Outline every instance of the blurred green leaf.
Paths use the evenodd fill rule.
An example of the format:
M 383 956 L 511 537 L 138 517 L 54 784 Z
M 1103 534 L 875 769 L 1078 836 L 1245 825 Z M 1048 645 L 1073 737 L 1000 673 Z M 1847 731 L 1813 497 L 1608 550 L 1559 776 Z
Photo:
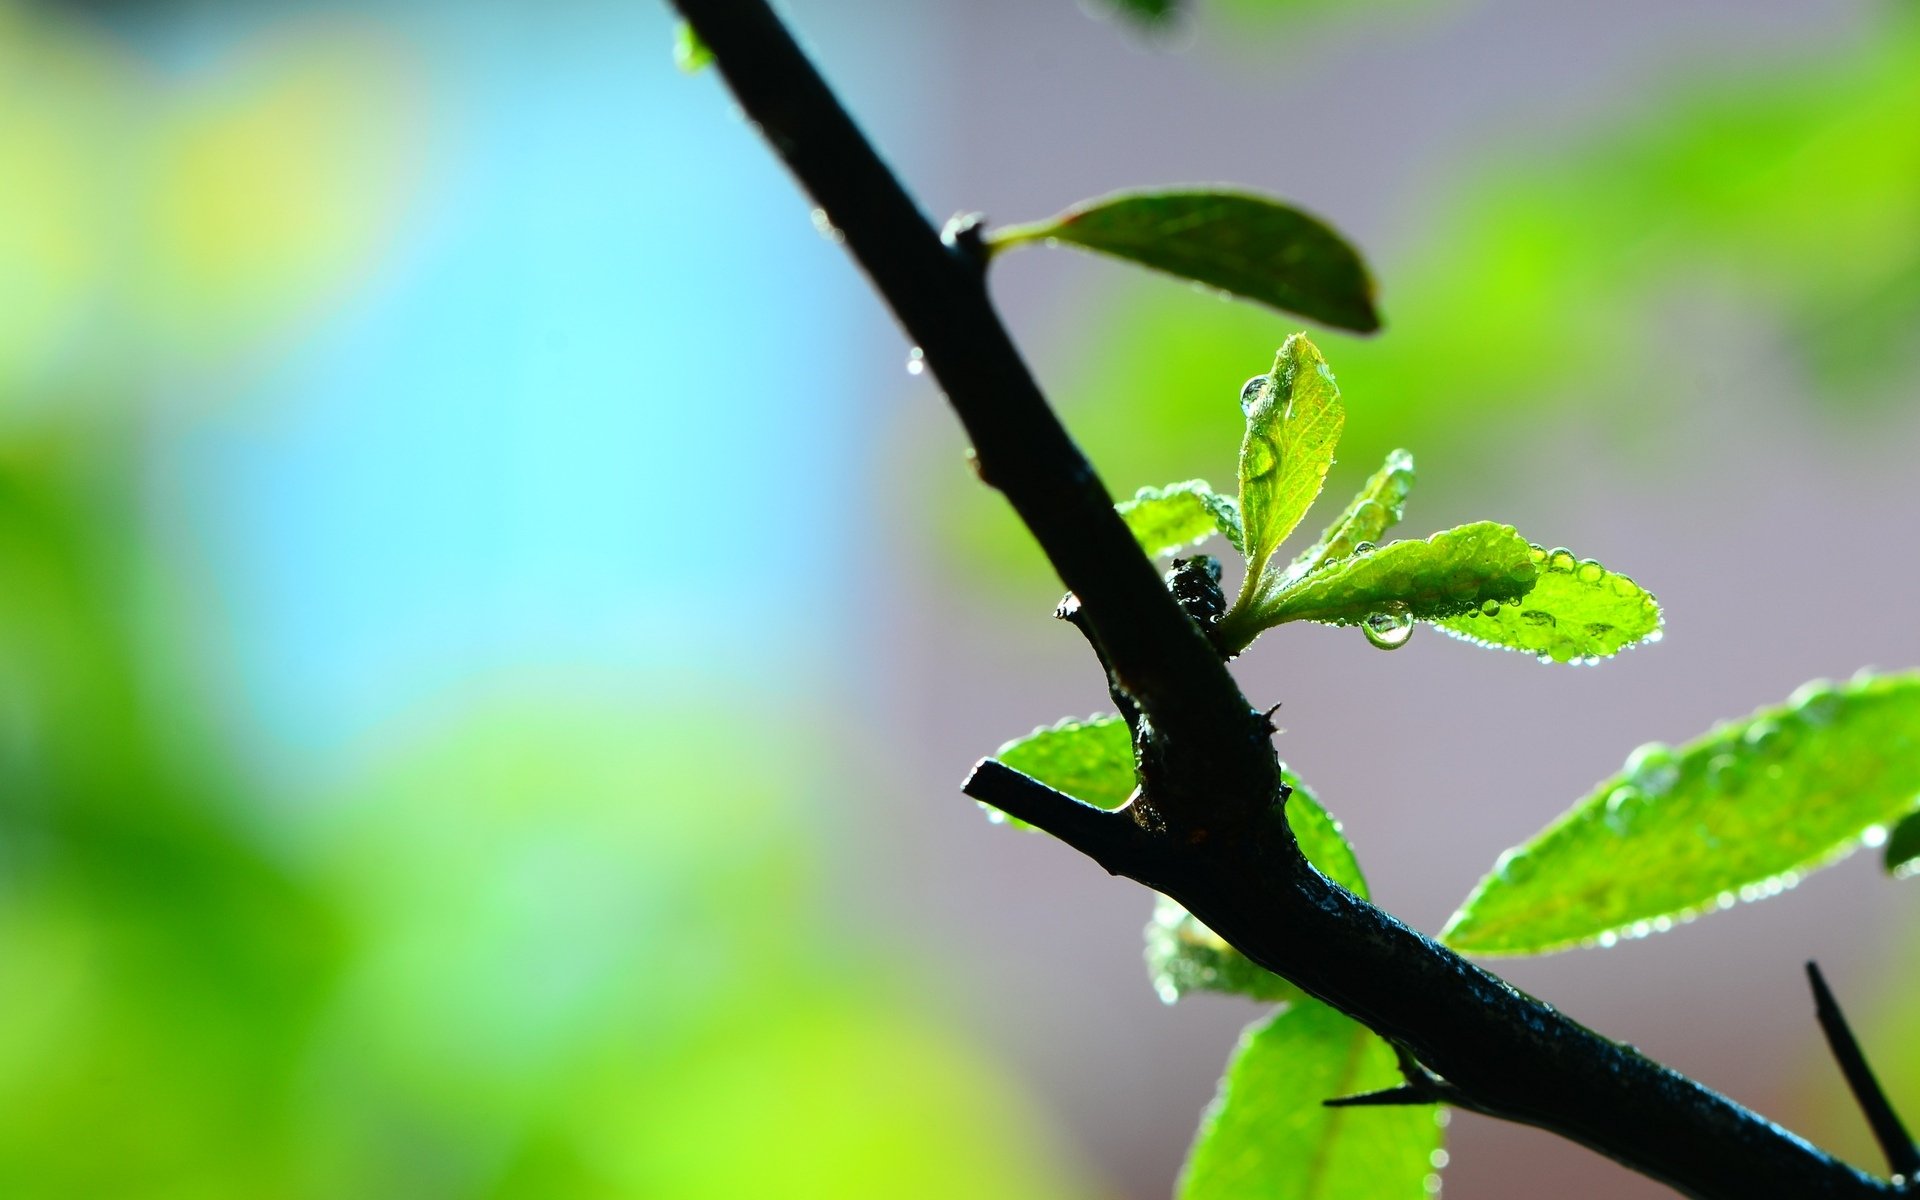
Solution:
M 1902 819 L 1894 828 L 1889 836 L 1884 849 L 1883 862 L 1888 873 L 1902 879 L 1920 875 L 1920 812 L 1915 812 Z
M 710 66 L 714 56 L 689 23 L 682 21 L 676 27 L 673 52 L 676 66 L 682 71 L 689 74 L 697 73 Z
M 1725 725 L 1676 751 L 1656 743 L 1639 748 L 1620 772 L 1523 846 L 1508 851 L 1447 924 L 1441 938 L 1459 951 L 1483 954 L 1529 954 L 1664 930 L 1677 919 L 1778 893 L 1807 872 L 1835 861 L 1913 810 L 1920 793 L 1920 673 L 1861 678 L 1842 687 L 1818 681 L 1801 688 L 1786 704 Z
M 1155 26 L 1163 24 L 1183 10 L 1181 0 L 1104 0 L 1107 5 L 1118 12 L 1144 25 Z
M 1435 622 L 1446 632 L 1476 644 L 1528 652 L 1543 662 L 1592 662 L 1644 641 L 1658 640 L 1663 616 L 1653 596 L 1625 575 L 1611 572 L 1592 559 L 1580 560 L 1563 547 L 1548 551 L 1534 544 L 1529 552 L 1539 571 L 1535 586 L 1516 601 L 1467 611 Z
M 1136 785 L 1131 734 L 1124 720 L 1115 713 L 1080 719 L 1070 717 L 1004 744 L 993 756 L 1004 764 L 1085 803 L 1110 811 L 1125 805 Z M 981 805 L 993 820 L 1030 830 L 1029 824 L 1009 818 L 990 806 Z
M 1236 505 L 1230 498 L 1216 494 L 1204 480 L 1192 480 L 1159 488 L 1141 488 L 1134 497 L 1115 506 L 1140 545 L 1149 556 L 1168 554 L 1196 545 L 1216 533 L 1224 533 L 1237 548 L 1241 540 L 1239 515 Z
M 1270 373 L 1248 382 L 1242 394 L 1245 428 L 1239 458 L 1239 500 L 1248 577 L 1243 595 L 1262 577 L 1272 554 L 1300 522 L 1321 491 L 1346 419 L 1339 392 L 1324 358 L 1303 333 L 1285 339 Z
M 1003 227 L 986 235 L 994 251 L 1035 242 L 1066 242 L 1128 260 L 1343 329 L 1369 333 L 1380 326 L 1373 304 L 1373 285 L 1361 257 L 1340 235 L 1318 219 L 1271 199 L 1241 191 L 1212 188 L 1183 188 L 1119 193 L 1083 203 L 1041 222 Z
M 1331 562 L 1352 555 L 1358 546 L 1376 542 L 1403 517 L 1405 502 L 1415 478 L 1412 455 L 1404 450 L 1394 450 L 1382 468 L 1366 482 L 1339 517 L 1325 529 L 1316 543 L 1294 559 L 1277 583 L 1281 589 Z
M 1442 619 L 1490 603 L 1503 603 L 1526 593 L 1534 584 L 1538 569 L 1529 557 L 1529 546 L 1510 526 L 1481 521 L 1437 533 L 1424 540 L 1402 540 L 1331 563 L 1286 590 L 1271 594 L 1261 591 L 1246 607 L 1237 607 L 1222 621 L 1220 638 L 1232 651 L 1242 649 L 1263 629 L 1298 620 L 1347 625 L 1363 623 L 1380 614 L 1391 614 L 1400 621 Z
M 1403 1082 L 1392 1049 L 1376 1035 L 1327 1006 L 1302 997 L 1244 1033 L 1223 1078 L 1220 1093 L 1203 1116 L 1197 1138 L 1176 1190 L 1181 1200 L 1425 1200 L 1435 1191 L 1427 1185 L 1443 1135 L 1437 1110 L 1425 1106 L 1328 1108 L 1323 1100 L 1396 1086 Z
M 1288 982 L 1250 961 L 1176 902 L 1159 895 L 1153 918 L 1145 930 L 1147 966 L 1154 988 L 1162 1000 L 1171 1003 L 1188 991 L 1203 990 L 1244 994 L 1266 1002 L 1294 998 L 1303 995 Z M 1298 778 L 1283 768 L 1283 781 L 1292 789 L 1285 806 L 1285 816 L 1305 856 L 1329 879 L 1364 899 L 1370 894 L 1357 860 L 1339 825 Z

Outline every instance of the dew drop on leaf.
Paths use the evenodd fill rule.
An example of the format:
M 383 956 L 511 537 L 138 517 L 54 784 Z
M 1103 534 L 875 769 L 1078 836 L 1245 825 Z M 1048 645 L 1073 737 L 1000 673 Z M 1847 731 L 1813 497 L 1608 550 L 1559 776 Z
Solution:
M 1558 573 L 1566 573 L 1574 570 L 1577 560 L 1570 550 L 1564 547 L 1559 547 L 1551 551 L 1546 562 L 1546 568 L 1550 571 Z
M 1589 558 L 1579 562 L 1576 571 L 1576 577 L 1580 582 L 1588 584 L 1598 583 L 1606 574 L 1605 568 L 1595 560 Z
M 918 376 L 924 373 L 925 369 L 924 351 L 916 345 L 909 352 L 906 362 L 906 370 L 909 375 Z
M 1240 393 L 1240 401 L 1243 411 L 1250 411 L 1258 396 L 1261 386 L 1268 381 L 1268 376 L 1263 374 L 1254 376 L 1246 381 Z
M 1363 631 L 1370 644 L 1379 649 L 1388 650 L 1397 649 L 1407 643 L 1411 636 L 1413 621 L 1410 611 L 1404 603 L 1394 602 L 1379 611 L 1369 614 L 1361 623 Z

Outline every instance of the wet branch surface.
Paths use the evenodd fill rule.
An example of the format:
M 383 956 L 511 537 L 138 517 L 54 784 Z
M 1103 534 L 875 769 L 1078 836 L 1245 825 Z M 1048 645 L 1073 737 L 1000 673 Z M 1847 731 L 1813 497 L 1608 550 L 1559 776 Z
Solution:
M 706 45 L 742 108 L 824 214 L 917 346 L 973 442 L 982 478 L 1005 494 L 1078 602 L 1075 621 L 1093 642 L 1114 687 L 1133 703 L 1143 786 L 1134 802 L 1116 813 L 1088 807 L 992 760 L 979 764 L 965 791 L 1059 837 L 1105 868 L 1172 897 L 1243 953 L 1404 1048 L 1435 1080 L 1433 1099 L 1553 1131 L 1692 1196 L 1722 1200 L 1897 1196 L 1911 1193 L 1846 1165 L 1732 1101 L 1584 1027 L 1326 880 L 1304 859 L 1280 815 L 1279 774 L 1266 720 L 1243 696 L 1219 655 L 1177 603 L 1114 510 L 1110 496 L 1047 403 L 989 300 L 976 230 L 962 221 L 939 233 L 867 141 L 764 0 L 671 0 Z

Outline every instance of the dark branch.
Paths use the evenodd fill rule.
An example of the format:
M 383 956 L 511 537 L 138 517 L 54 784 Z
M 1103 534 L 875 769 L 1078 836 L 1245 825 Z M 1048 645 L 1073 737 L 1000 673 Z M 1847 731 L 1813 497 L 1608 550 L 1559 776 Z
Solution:
M 1910 1182 L 1920 1175 L 1920 1152 L 1873 1073 L 1836 1000 L 1816 963 L 1808 961 L 1806 971 L 1814 994 L 1817 1020 L 1846 1081 L 1887 1159 L 1892 1172 Z
M 920 349 L 973 440 L 982 477 L 1006 495 L 1082 606 L 1082 619 L 1117 684 L 1140 708 L 1142 793 L 1123 814 L 1101 814 L 990 761 L 975 773 L 968 792 L 1060 835 L 1107 866 L 1173 898 L 1254 961 L 1365 1024 L 1433 1069 L 1462 1105 L 1560 1133 L 1692 1196 L 1729 1200 L 1782 1195 L 1804 1200 L 1900 1194 L 1714 1092 L 1597 1035 L 1328 882 L 1306 863 L 1280 815 L 1278 774 L 1265 719 L 1247 703 L 1208 640 L 1180 608 L 1112 509 L 1111 498 L 1051 412 L 987 298 L 980 259 L 963 234 L 941 239 L 884 165 L 762 0 L 672 0 L 708 47 L 740 103 L 826 215 Z
M 1071 592 L 1082 598 L 1090 631 L 1119 682 L 1168 740 L 1171 763 L 1208 761 L 1216 787 L 1187 796 L 1173 786 L 1158 801 L 1171 819 L 1200 826 L 1251 819 L 1269 800 L 1277 775 L 1261 723 L 1202 634 L 1183 615 L 1113 508 L 1112 498 L 1054 415 L 988 299 L 973 223 L 957 221 L 949 238 L 940 236 L 854 124 L 763 0 L 673 0 L 705 44 L 744 109 L 835 228 L 917 346 L 973 441 L 981 477 L 1009 499 Z

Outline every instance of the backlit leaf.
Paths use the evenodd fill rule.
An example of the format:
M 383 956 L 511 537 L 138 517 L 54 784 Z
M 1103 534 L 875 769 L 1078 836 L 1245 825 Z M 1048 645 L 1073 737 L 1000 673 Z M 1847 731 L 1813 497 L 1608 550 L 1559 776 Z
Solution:
M 1920 673 L 1863 678 L 1839 687 L 1819 681 L 1801 688 L 1786 704 L 1718 728 L 1675 751 L 1654 743 L 1636 750 L 1623 769 L 1528 843 L 1506 853 L 1449 922 L 1441 938 L 1460 951 L 1484 954 L 1527 954 L 1661 931 L 1680 918 L 1775 894 L 1807 872 L 1835 861 L 1914 811 L 1920 792 Z
M 1371 333 L 1380 326 L 1373 302 L 1373 284 L 1359 254 L 1335 231 L 1315 217 L 1269 198 L 1237 190 L 1208 187 L 1183 188 L 1119 193 L 1080 204 L 1046 220 L 994 230 L 986 238 L 993 250 L 1035 242 L 1063 242 L 1119 257 L 1342 329 Z
M 689 23 L 683 21 L 676 27 L 673 52 L 676 66 L 685 73 L 694 74 L 708 67 L 713 62 L 713 55 Z
M 1402 1080 L 1392 1049 L 1376 1035 L 1329 1007 L 1303 997 L 1245 1031 L 1222 1080 L 1220 1092 L 1205 1114 L 1176 1191 L 1180 1200 L 1426 1200 L 1443 1134 L 1437 1110 L 1425 1106 L 1328 1108 L 1326 1099 L 1397 1086 Z
M 1245 647 L 1260 630 L 1292 621 L 1307 620 L 1333 624 L 1357 624 L 1386 611 L 1411 619 L 1433 621 L 1516 599 L 1533 587 L 1538 571 L 1529 556 L 1529 546 L 1511 527 L 1492 522 L 1478 522 L 1437 533 L 1424 540 L 1402 540 L 1328 564 L 1285 590 L 1270 594 L 1259 592 L 1251 602 L 1235 608 L 1222 622 L 1220 638 L 1233 651 Z
M 1359 545 L 1378 542 L 1385 533 L 1403 518 L 1406 498 L 1415 479 L 1412 455 L 1404 450 L 1394 450 L 1387 458 L 1385 465 L 1369 479 L 1340 516 L 1326 528 L 1315 544 L 1295 558 L 1283 574 L 1278 586 L 1283 588 L 1330 562 L 1350 556 Z
M 1131 734 L 1123 719 L 1113 713 L 1082 719 L 1068 718 L 1004 745 L 992 756 L 1012 768 L 1085 803 L 1111 811 L 1125 805 L 1136 784 Z M 1024 828 L 1032 827 L 983 804 L 991 819 Z
M 1173 900 L 1159 896 L 1153 918 L 1145 930 L 1147 965 L 1155 990 L 1164 1001 L 1172 1002 L 1188 991 L 1205 990 L 1245 994 L 1263 1001 L 1295 998 L 1302 994 L 1285 980 L 1257 966 Z M 1292 790 L 1285 806 L 1286 818 L 1305 856 L 1327 877 L 1363 899 L 1368 897 L 1367 886 L 1356 859 L 1337 822 L 1294 775 L 1283 768 L 1283 780 Z
M 1473 643 L 1530 653 L 1544 662 L 1582 662 L 1607 657 L 1636 644 L 1657 639 L 1661 629 L 1662 613 L 1653 596 L 1628 577 L 1608 570 L 1593 560 L 1579 560 L 1563 547 L 1549 551 L 1536 545 L 1529 551 L 1540 572 L 1535 586 L 1517 603 L 1503 603 L 1493 612 L 1473 610 L 1436 622 L 1443 631 Z
M 1282 344 L 1271 373 L 1250 381 L 1242 398 L 1246 426 L 1239 458 L 1239 501 L 1249 582 L 1259 579 L 1276 548 L 1296 527 L 1320 493 L 1344 424 L 1344 410 L 1332 375 L 1318 349 L 1302 334 L 1293 334 Z
M 1230 498 L 1215 494 L 1204 480 L 1193 480 L 1160 488 L 1142 488 L 1132 499 L 1121 502 L 1115 507 L 1148 556 L 1166 555 L 1195 545 L 1216 533 L 1225 533 L 1237 547 L 1240 541 L 1238 508 Z

